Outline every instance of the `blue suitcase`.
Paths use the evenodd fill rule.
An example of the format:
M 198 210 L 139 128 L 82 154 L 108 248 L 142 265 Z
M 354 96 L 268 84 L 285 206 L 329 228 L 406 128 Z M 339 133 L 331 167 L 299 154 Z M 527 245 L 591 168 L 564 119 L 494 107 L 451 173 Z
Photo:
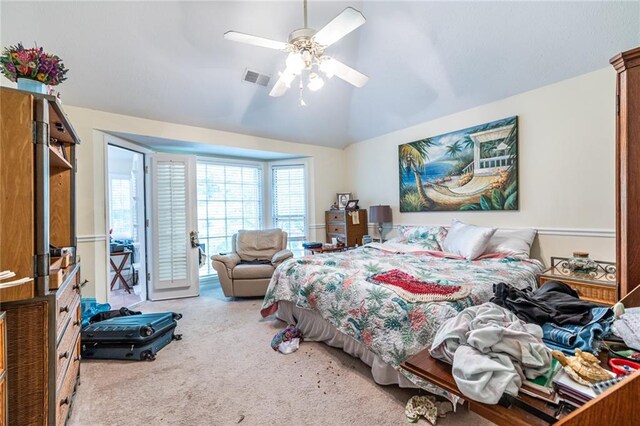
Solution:
M 113 318 L 89 325 L 82 330 L 82 357 L 89 359 L 154 360 L 158 351 L 167 345 L 173 340 L 180 340 L 181 336 L 174 333 L 181 314 L 170 313 L 163 313 L 145 314 Z

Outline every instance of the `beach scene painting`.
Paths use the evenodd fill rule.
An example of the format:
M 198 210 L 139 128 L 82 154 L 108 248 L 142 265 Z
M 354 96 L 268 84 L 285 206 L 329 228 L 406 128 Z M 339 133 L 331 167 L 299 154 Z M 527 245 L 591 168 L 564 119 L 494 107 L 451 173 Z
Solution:
M 518 210 L 518 136 L 517 115 L 465 129 L 404 144 L 399 146 L 400 212 L 451 211 L 477 211 Z

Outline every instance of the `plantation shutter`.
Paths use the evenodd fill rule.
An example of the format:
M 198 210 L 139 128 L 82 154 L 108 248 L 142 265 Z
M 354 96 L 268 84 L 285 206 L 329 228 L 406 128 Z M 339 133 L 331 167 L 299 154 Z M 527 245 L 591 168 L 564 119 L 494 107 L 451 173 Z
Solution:
M 131 189 L 132 185 L 129 179 L 117 177 L 110 178 L 111 190 L 111 198 L 110 206 L 111 212 L 110 216 L 111 220 L 110 224 L 112 231 L 111 235 L 115 238 L 119 239 L 132 237 L 133 219 Z
M 307 231 L 307 201 L 305 167 L 302 163 L 297 165 L 272 165 L 272 219 L 274 227 L 282 229 L 288 233 L 289 243 L 289 248 L 300 254 L 304 253 L 300 244 L 306 239 Z
M 195 187 L 190 183 L 194 180 L 195 166 L 195 157 L 161 154 L 156 154 L 153 159 L 152 168 L 153 206 L 153 234 L 154 238 L 152 260 L 154 264 L 150 289 L 152 300 L 198 295 L 199 289 L 197 272 L 198 250 L 191 247 L 190 231 L 195 230 L 195 207 L 191 204 L 195 203 Z
M 158 223 L 158 243 L 159 281 L 172 283 L 177 280 L 183 280 L 187 278 L 187 252 L 188 236 L 186 219 L 186 168 L 185 163 L 169 161 L 158 161 L 157 167 L 158 203 L 157 207 Z

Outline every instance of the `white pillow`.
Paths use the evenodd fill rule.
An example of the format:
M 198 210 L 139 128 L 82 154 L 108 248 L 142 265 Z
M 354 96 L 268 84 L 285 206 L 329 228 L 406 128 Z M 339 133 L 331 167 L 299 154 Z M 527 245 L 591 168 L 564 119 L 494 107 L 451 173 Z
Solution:
M 445 252 L 461 255 L 469 260 L 473 260 L 483 254 L 488 243 L 495 232 L 497 228 L 482 227 L 466 224 L 456 219 L 453 219 L 446 238 L 443 243 L 443 248 Z
M 508 230 L 498 229 L 491 238 L 483 254 L 504 253 L 515 256 L 529 258 L 531 246 L 537 232 L 535 229 Z

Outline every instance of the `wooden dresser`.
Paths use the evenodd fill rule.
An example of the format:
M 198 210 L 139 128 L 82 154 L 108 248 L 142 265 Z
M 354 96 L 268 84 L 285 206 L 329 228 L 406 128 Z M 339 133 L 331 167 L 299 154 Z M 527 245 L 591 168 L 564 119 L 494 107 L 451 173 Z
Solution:
M 338 210 L 329 210 L 325 212 L 326 241 L 331 242 L 333 238 L 338 238 L 345 242 L 346 246 L 350 247 L 363 245 L 362 237 L 368 233 L 368 218 L 366 209 L 361 209 L 352 211 Z
M 16 273 L 16 278 L 32 278 L 28 282 L 0 290 L 0 302 L 5 318 L 7 360 L 4 385 L 0 385 L 0 399 L 6 391 L 8 417 L 7 424 L 19 426 L 65 425 L 70 410 L 80 373 L 80 265 L 76 255 L 77 244 L 75 202 L 75 145 L 80 141 L 55 97 L 4 88 L 0 88 L 0 271 L 9 270 Z M 62 260 L 50 256 L 51 246 L 62 248 L 68 253 Z M 0 379 L 3 370 L 0 362 Z

